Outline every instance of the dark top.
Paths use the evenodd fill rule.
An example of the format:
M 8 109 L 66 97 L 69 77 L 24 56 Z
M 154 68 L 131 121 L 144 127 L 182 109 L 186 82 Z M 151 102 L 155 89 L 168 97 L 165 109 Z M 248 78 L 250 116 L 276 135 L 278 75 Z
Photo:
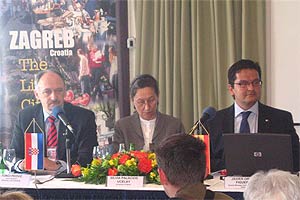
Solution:
M 93 146 L 97 146 L 97 139 L 95 117 L 94 113 L 91 111 L 65 102 L 63 108 L 65 112 L 66 117 L 69 121 L 71 125 L 74 129 L 74 134 L 69 133 L 70 137 L 70 144 L 71 164 L 75 163 L 76 161 L 83 166 L 85 166 L 92 161 L 92 152 Z M 13 148 L 16 150 L 16 154 L 17 160 L 24 159 L 24 133 L 28 127 L 27 133 L 28 132 L 33 132 L 33 124 L 28 128 L 31 122 L 34 118 L 45 134 L 45 143 L 46 145 L 46 140 L 45 123 L 43 111 L 41 103 L 36 105 L 27 107 L 19 112 L 15 125 L 13 132 L 13 136 L 11 146 Z M 61 121 L 59 125 L 58 138 L 57 155 L 58 159 L 66 161 L 65 141 L 66 137 L 62 134 L 66 132 L 66 128 Z M 35 126 L 35 132 L 41 132 L 37 126 Z M 47 153 L 45 145 L 45 153 Z
M 258 106 L 258 133 L 272 133 L 287 134 L 291 136 L 292 143 L 293 161 L 293 168 L 295 172 L 299 170 L 299 138 L 293 125 L 293 121 L 291 113 L 283 110 L 281 110 L 259 103 Z M 226 168 L 225 164 L 224 149 L 224 145 L 222 135 L 228 133 L 234 133 L 234 105 L 219 111 L 217 111 L 216 116 L 211 120 L 207 122 L 207 126 L 210 134 L 211 150 L 211 171 L 217 171 Z

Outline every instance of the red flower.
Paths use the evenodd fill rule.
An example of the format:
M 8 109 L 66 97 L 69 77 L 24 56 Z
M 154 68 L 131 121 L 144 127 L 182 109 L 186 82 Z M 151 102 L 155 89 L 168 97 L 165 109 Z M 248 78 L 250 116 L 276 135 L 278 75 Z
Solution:
M 130 154 L 131 152 L 132 156 L 136 157 L 138 160 L 143 159 L 147 159 L 148 157 L 148 153 L 139 151 L 131 151 Z
M 81 166 L 77 164 L 73 164 L 71 168 L 71 172 L 74 177 L 79 177 L 81 174 Z
M 152 169 L 152 161 L 149 159 L 145 158 L 141 158 L 140 160 L 139 158 L 138 168 L 140 172 L 148 174 L 146 173 L 149 173 Z
M 119 159 L 119 163 L 122 164 L 126 164 L 124 163 L 132 157 L 128 156 L 130 155 L 125 154 L 121 155 L 121 157 Z
M 118 174 L 118 170 L 114 167 L 113 168 L 109 168 L 108 171 L 108 175 L 111 176 L 116 176 Z
M 115 159 L 115 158 L 119 157 L 120 153 L 116 153 L 112 155 L 111 158 L 111 159 Z

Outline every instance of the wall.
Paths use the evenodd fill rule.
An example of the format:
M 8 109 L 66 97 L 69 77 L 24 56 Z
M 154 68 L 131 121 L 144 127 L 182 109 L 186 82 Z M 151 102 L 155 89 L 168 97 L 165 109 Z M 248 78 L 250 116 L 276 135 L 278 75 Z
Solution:
M 300 1 L 294 0 L 285 1 L 281 0 L 273 0 L 267 2 L 267 25 L 268 23 L 267 42 L 268 61 L 267 68 L 267 104 L 290 111 L 293 115 L 294 121 L 300 124 L 300 68 L 298 59 L 300 58 Z M 298 134 L 300 133 L 300 129 L 298 126 L 297 129 Z

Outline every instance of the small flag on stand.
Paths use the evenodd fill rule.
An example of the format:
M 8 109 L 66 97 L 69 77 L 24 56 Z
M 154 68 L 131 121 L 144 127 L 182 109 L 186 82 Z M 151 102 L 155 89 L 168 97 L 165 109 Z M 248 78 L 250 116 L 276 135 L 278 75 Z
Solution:
M 194 137 L 199 139 L 203 141 L 205 143 L 206 147 L 205 153 L 206 157 L 206 173 L 207 175 L 210 174 L 211 170 L 210 161 L 210 141 L 209 134 L 204 134 L 206 135 L 193 135 Z
M 196 138 L 202 140 L 206 146 L 205 154 L 206 156 L 206 173 L 207 175 L 210 174 L 211 170 L 210 159 L 210 139 L 209 134 L 207 130 L 204 126 L 200 120 L 198 120 L 193 126 L 189 132 L 189 135 L 191 135 Z M 203 134 L 199 135 L 200 134 L 194 134 L 194 133 L 199 125 L 204 129 L 207 134 Z
M 28 170 L 43 170 L 44 168 L 44 160 L 43 162 L 44 156 L 44 134 L 42 133 L 25 133 L 25 169 Z

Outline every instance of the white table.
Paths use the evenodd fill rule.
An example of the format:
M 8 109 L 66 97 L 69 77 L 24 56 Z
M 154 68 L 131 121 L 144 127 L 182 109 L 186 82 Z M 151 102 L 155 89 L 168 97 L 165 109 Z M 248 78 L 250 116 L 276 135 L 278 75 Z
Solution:
M 0 185 L 1 188 L 12 189 L 12 188 L 17 189 L 25 190 L 28 194 L 32 195 L 36 199 L 51 198 L 55 198 L 66 197 L 65 199 L 71 199 L 80 195 L 80 199 L 95 199 L 100 198 L 107 199 L 114 198 L 128 199 L 133 197 L 137 199 L 142 199 L 146 198 L 153 199 L 162 199 L 167 198 L 164 192 L 163 186 L 154 184 L 145 184 L 144 187 L 131 188 L 113 187 L 107 187 L 103 184 L 99 185 L 92 184 L 88 184 L 81 182 L 74 181 L 74 179 L 66 178 L 55 178 L 42 184 L 34 184 L 34 176 L 32 176 L 32 181 L 27 185 L 15 186 Z M 242 196 L 243 189 L 224 189 L 224 181 L 220 179 L 217 175 L 214 179 L 206 180 L 205 183 L 210 190 L 232 194 L 235 193 L 239 196 Z M 37 180 L 44 181 L 50 178 L 50 176 L 37 176 Z

